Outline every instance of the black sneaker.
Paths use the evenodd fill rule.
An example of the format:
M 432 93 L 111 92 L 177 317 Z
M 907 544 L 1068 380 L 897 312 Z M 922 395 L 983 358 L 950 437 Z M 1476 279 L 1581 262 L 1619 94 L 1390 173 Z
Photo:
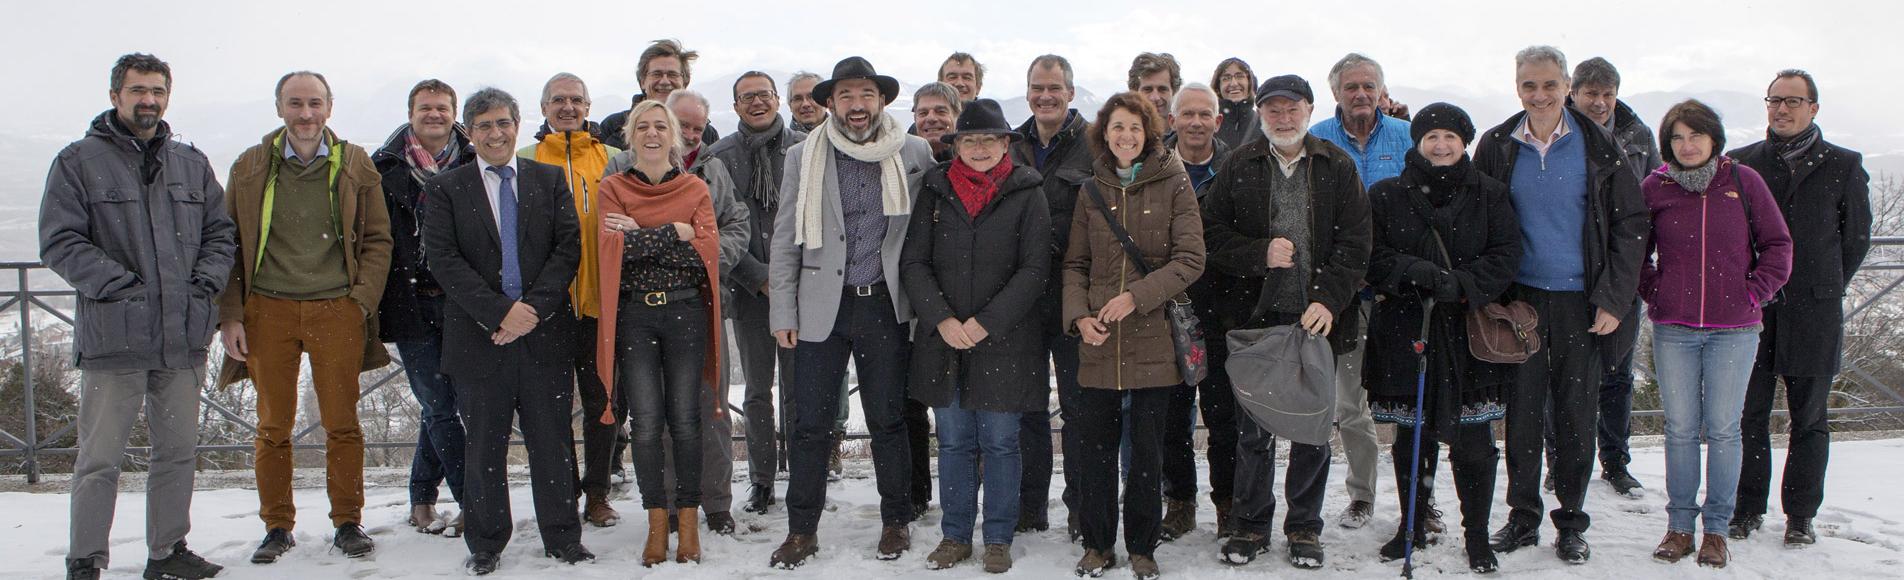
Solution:
M 1617 494 L 1630 498 L 1639 499 L 1642 495 L 1643 485 L 1625 469 L 1616 470 L 1602 470 L 1601 478 L 1609 483 Z
M 1227 540 L 1223 544 L 1220 550 L 1220 561 L 1229 565 L 1239 566 L 1251 563 L 1258 556 L 1267 552 L 1270 544 L 1268 536 L 1256 533 L 1235 533 Z
M 1734 517 L 1728 525 L 1728 537 L 1732 540 L 1747 540 L 1752 533 L 1757 531 L 1763 526 L 1764 517 L 1761 513 L 1750 515 L 1739 515 Z
M 183 540 L 174 545 L 173 553 L 161 560 L 148 559 L 143 575 L 144 580 L 199 580 L 218 576 L 225 568 L 207 561 L 187 548 Z
M 734 534 L 736 530 L 736 522 L 730 512 L 722 511 L 724 512 L 713 512 L 707 513 L 704 521 L 706 526 L 710 532 L 719 535 L 729 536 Z
M 1786 548 L 1800 548 L 1815 544 L 1817 539 L 1810 518 L 1788 518 L 1787 527 L 1783 541 Z
M 100 578 L 101 570 L 93 566 L 91 558 L 81 560 L 68 560 L 67 564 L 68 568 L 66 576 L 66 580 L 97 580 Z
M 580 543 L 573 543 L 558 549 L 545 549 L 545 556 L 556 559 L 566 564 L 576 564 L 582 562 L 595 560 L 596 556 Z
M 487 575 L 496 571 L 500 564 L 500 555 L 493 552 L 478 552 L 472 554 L 465 564 L 472 575 Z
M 1323 546 L 1319 543 L 1319 535 L 1315 532 L 1300 531 L 1287 534 L 1288 542 L 1288 560 L 1291 565 L 1303 569 L 1320 569 L 1323 565 L 1325 557 Z
M 333 546 L 349 558 L 358 558 L 370 554 L 374 549 L 374 543 L 359 523 L 351 522 L 338 527 L 333 539 Z
M 1490 537 L 1490 548 L 1497 552 L 1510 553 L 1522 547 L 1531 546 L 1538 544 L 1540 534 L 1537 526 L 1518 523 L 1510 519 L 1505 525 Z
M 289 530 L 281 528 L 272 528 L 250 558 L 250 562 L 256 564 L 267 564 L 276 562 L 280 556 L 296 545 L 296 543 Z
M 1555 545 L 1555 553 L 1558 558 L 1566 563 L 1578 565 L 1587 563 L 1591 556 L 1590 546 L 1584 537 L 1583 532 L 1575 530 L 1563 530 L 1558 533 Z
M 764 515 L 769 511 L 770 506 L 775 504 L 774 490 L 771 484 L 764 485 L 754 484 L 747 502 L 742 509 L 747 512 Z

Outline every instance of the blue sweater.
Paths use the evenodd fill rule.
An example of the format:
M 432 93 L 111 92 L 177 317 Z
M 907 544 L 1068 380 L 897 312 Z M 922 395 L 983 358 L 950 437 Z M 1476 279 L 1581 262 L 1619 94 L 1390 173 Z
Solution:
M 1511 197 L 1522 228 L 1524 253 L 1516 279 L 1518 283 L 1549 291 L 1585 291 L 1584 231 L 1587 215 L 1588 178 L 1584 138 L 1569 115 L 1562 115 L 1571 130 L 1551 146 L 1544 157 L 1533 145 L 1521 142 L 1509 185 Z
M 1311 134 L 1331 142 L 1346 151 L 1355 162 L 1358 173 L 1366 190 L 1380 180 L 1399 176 L 1405 166 L 1405 153 L 1414 146 L 1411 140 L 1411 127 L 1410 122 L 1386 115 L 1381 115 L 1376 127 L 1369 137 L 1369 146 L 1365 149 L 1358 148 L 1343 127 L 1340 109 L 1336 115 L 1315 124 L 1310 130 Z

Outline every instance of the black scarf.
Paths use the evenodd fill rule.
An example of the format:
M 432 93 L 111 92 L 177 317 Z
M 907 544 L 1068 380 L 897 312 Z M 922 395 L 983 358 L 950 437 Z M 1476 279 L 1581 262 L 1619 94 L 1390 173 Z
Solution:
M 1423 191 L 1432 205 L 1437 208 L 1444 208 L 1452 201 L 1459 187 L 1464 183 L 1473 164 L 1471 158 L 1465 154 L 1455 164 L 1444 166 L 1436 166 L 1412 147 L 1405 155 L 1405 172 L 1412 173 L 1414 178 L 1409 180 L 1424 186 Z
M 778 206 L 778 186 L 781 181 L 783 172 L 784 152 L 780 137 L 784 131 L 784 119 L 777 113 L 771 124 L 763 130 L 755 131 L 742 122 L 739 127 L 739 133 L 746 151 L 745 159 L 748 167 L 739 168 L 749 175 L 749 192 L 763 209 L 770 211 Z
M 1813 123 L 1804 131 L 1788 139 L 1781 138 L 1775 133 L 1768 129 L 1768 140 L 1776 149 L 1779 156 L 1788 166 L 1795 167 L 1800 159 L 1807 154 L 1820 139 L 1821 131 L 1817 124 Z

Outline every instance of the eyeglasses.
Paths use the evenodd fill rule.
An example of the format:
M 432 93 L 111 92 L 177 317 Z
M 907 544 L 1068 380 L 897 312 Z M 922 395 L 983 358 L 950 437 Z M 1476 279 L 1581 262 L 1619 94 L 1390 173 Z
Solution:
M 548 103 L 559 106 L 569 105 L 567 106 L 581 106 L 586 105 L 590 102 L 587 98 L 579 96 L 551 96 Z
M 752 104 L 758 102 L 765 102 L 770 101 L 776 97 L 776 92 L 769 90 L 765 91 L 757 91 L 740 94 L 736 98 L 736 102 L 740 104 Z
M 1815 102 L 1814 100 L 1804 97 L 1784 97 L 1768 96 L 1763 99 L 1768 109 L 1774 109 L 1782 106 L 1786 108 L 1796 109 Z
M 476 124 L 470 128 L 477 134 L 486 134 L 494 130 L 499 129 L 505 132 L 513 132 L 516 128 L 516 122 L 508 119 L 502 119 L 493 122 L 487 121 Z
M 1009 138 L 1004 136 L 984 134 L 986 135 L 968 135 L 959 137 L 956 141 L 957 146 L 965 148 L 992 147 Z

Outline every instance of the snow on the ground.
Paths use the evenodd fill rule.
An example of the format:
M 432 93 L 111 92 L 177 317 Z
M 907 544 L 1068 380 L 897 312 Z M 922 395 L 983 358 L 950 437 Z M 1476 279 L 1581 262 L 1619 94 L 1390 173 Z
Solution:
M 1701 569 L 1689 558 L 1673 566 L 1652 561 L 1650 551 L 1664 533 L 1663 450 L 1655 445 L 1635 448 L 1632 469 L 1647 487 L 1644 499 L 1626 499 L 1595 478 L 1586 506 L 1593 517 L 1591 563 L 1581 566 L 1565 566 L 1551 555 L 1552 528 L 1542 529 L 1542 545 L 1502 556 L 1501 578 L 1795 578 L 1824 579 L 1904 577 L 1904 505 L 1898 492 L 1904 473 L 1904 440 L 1842 441 L 1834 445 L 1826 502 L 1817 522 L 1819 544 L 1804 550 L 1789 550 L 1779 545 L 1784 523 L 1775 496 L 1766 529 L 1747 541 L 1732 543 L 1733 564 L 1725 570 Z M 638 520 L 639 500 L 629 494 L 614 502 L 625 518 L 619 527 L 585 529 L 584 541 L 600 559 L 572 568 L 542 557 L 527 486 L 512 488 L 517 533 L 495 578 L 692 578 L 958 579 L 988 577 L 974 563 L 943 571 L 924 570 L 924 555 L 939 541 L 938 510 L 913 527 L 913 552 L 898 561 L 877 561 L 872 554 L 880 528 L 870 464 L 849 465 L 846 479 L 830 485 L 829 507 L 819 527 L 822 550 L 816 561 L 794 572 L 767 568 L 768 556 L 787 531 L 783 503 L 765 518 L 741 513 L 742 531 L 732 538 L 703 534 L 705 562 L 699 565 L 666 564 L 645 570 L 636 563 L 646 526 Z M 299 545 L 275 565 L 247 564 L 249 553 L 262 535 L 254 491 L 247 489 L 200 490 L 194 499 L 193 549 L 228 568 L 224 579 L 418 578 L 464 576 L 465 547 L 461 540 L 418 534 L 401 524 L 407 513 L 407 492 L 399 482 L 367 490 L 366 525 L 378 545 L 375 554 L 356 561 L 328 551 L 327 503 L 321 487 L 296 490 L 303 524 L 295 533 Z M 1280 558 L 1286 545 L 1278 532 L 1270 552 L 1252 565 L 1233 567 L 1217 563 L 1212 506 L 1201 496 L 1197 532 L 1157 549 L 1157 558 L 1166 577 L 1201 580 L 1238 578 L 1377 578 L 1398 576 L 1401 562 L 1381 563 L 1374 553 L 1395 528 L 1394 481 L 1384 452 L 1376 519 L 1359 531 L 1335 527 L 1332 517 L 1348 503 L 1342 485 L 1345 467 L 1337 456 L 1324 513 L 1331 520 L 1322 538 L 1329 552 L 1325 570 L 1302 572 Z M 50 493 L 0 493 L 0 578 L 59 578 L 67 545 L 68 498 L 56 488 Z M 1051 511 L 1053 530 L 1019 537 L 1013 551 L 1018 564 L 1005 578 L 1067 579 L 1082 549 L 1067 541 L 1056 482 Z M 122 492 L 113 534 L 114 560 L 107 578 L 137 578 L 144 561 L 143 493 Z M 1419 554 L 1417 577 L 1469 576 L 1457 533 Z M 1444 468 L 1437 484 L 1449 524 L 1459 524 L 1451 477 Z M 1505 522 L 1504 475 L 1498 487 L 1491 528 Z M 1131 578 L 1127 566 L 1107 572 L 1105 578 Z M 745 484 L 736 483 L 737 500 L 745 498 Z

